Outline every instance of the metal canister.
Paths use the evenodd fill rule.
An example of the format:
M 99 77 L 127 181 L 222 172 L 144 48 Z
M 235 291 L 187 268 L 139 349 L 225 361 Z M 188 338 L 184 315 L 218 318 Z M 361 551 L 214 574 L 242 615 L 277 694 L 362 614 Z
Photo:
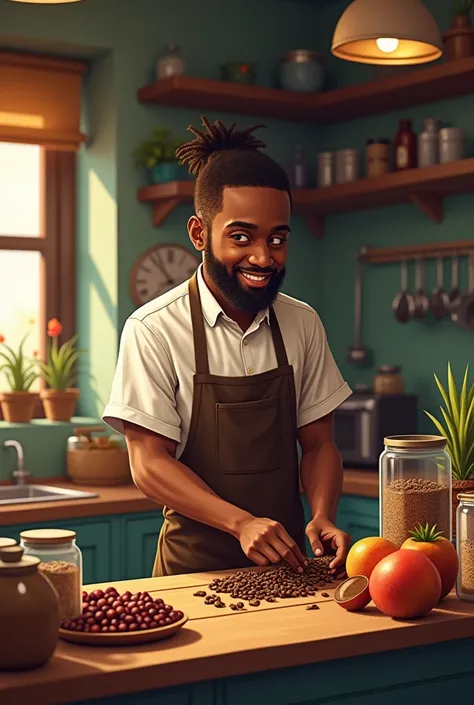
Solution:
M 323 152 L 318 155 L 318 187 L 326 187 L 334 184 L 334 154 L 331 152 Z
M 463 131 L 459 128 L 451 128 L 442 128 L 439 133 L 439 148 L 440 164 L 461 160 L 465 157 L 465 140 Z
M 439 145 L 440 141 L 439 134 L 439 124 L 437 120 L 432 119 L 428 119 L 423 121 L 423 132 L 419 134 L 418 141 L 418 165 L 420 168 L 434 165 L 439 163 Z
M 366 146 L 366 174 L 368 178 L 376 178 L 382 176 L 390 171 L 390 140 L 386 139 L 372 139 L 367 141 Z
M 336 152 L 336 184 L 342 184 L 352 182 L 358 180 L 360 177 L 360 154 L 358 149 L 344 149 Z

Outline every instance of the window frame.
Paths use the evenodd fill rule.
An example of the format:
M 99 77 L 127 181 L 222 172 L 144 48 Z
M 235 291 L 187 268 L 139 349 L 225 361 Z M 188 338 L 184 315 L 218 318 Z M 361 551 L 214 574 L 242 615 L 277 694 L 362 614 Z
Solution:
M 61 321 L 63 329 L 59 339 L 60 344 L 71 338 L 76 332 L 76 153 L 71 151 L 58 151 L 41 148 L 41 224 L 39 236 L 13 236 L 0 233 L 0 250 L 27 251 L 36 251 L 41 253 L 40 276 L 40 314 L 38 323 L 40 327 L 40 356 L 44 359 L 47 343 L 46 329 L 48 320 L 55 318 Z M 42 402 L 38 400 L 33 418 L 45 418 Z M 47 386 L 41 379 L 39 383 L 41 390 Z M 0 420 L 4 419 L 0 408 Z

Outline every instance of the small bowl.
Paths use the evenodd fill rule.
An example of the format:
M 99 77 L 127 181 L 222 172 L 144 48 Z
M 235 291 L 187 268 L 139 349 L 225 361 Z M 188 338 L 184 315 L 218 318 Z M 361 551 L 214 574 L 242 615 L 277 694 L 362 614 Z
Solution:
M 348 611 L 357 611 L 366 607 L 371 600 L 369 589 L 369 581 L 366 576 L 353 576 L 340 583 L 336 589 L 334 595 L 335 602 Z

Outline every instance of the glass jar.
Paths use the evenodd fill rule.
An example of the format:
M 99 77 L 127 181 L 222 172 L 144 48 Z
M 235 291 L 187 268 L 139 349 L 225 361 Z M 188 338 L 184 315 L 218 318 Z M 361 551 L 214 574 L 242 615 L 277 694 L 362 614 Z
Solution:
M 456 514 L 456 547 L 459 558 L 459 569 L 456 590 L 459 599 L 470 601 L 474 601 L 474 492 L 467 492 L 456 495 L 459 502 Z
M 360 157 L 359 150 L 355 149 L 345 149 L 336 151 L 336 162 L 335 166 L 336 176 L 336 183 L 339 184 L 349 183 L 358 180 L 360 177 Z
M 318 155 L 318 187 L 327 187 L 334 184 L 335 170 L 334 154 L 331 152 L 323 152 Z
M 82 611 L 82 554 L 76 543 L 76 532 L 68 530 L 56 529 L 35 529 L 24 531 L 20 533 L 21 540 L 20 544 L 24 549 L 26 555 L 34 556 L 40 559 L 39 570 L 48 578 L 59 595 L 61 620 L 72 619 L 80 615 Z
M 156 65 L 156 76 L 157 80 L 165 79 L 174 76 L 184 75 L 186 70 L 186 65 L 184 60 L 180 54 L 180 47 L 173 45 L 166 46 L 164 55 L 157 60 Z
M 465 137 L 463 131 L 459 128 L 444 128 L 439 131 L 439 159 L 441 164 L 457 161 L 461 160 L 465 158 Z
M 401 373 L 401 367 L 393 365 L 382 365 L 377 370 L 377 374 L 374 379 L 374 394 L 404 394 L 404 382 Z
M 51 584 L 38 569 L 39 559 L 33 556 L 25 556 L 23 548 L 10 539 L 0 539 L 0 622 L 1 626 L 0 647 L 0 670 L 27 670 L 40 667 L 47 663 L 54 653 L 59 636 L 60 617 L 58 596 Z
M 325 72 L 323 62 L 323 58 L 315 52 L 307 50 L 295 50 L 285 54 L 281 61 L 280 78 L 281 87 L 286 90 L 301 92 L 315 92 L 319 91 L 323 88 L 325 76 Z
M 367 141 L 366 146 L 366 174 L 368 178 L 377 178 L 385 174 L 389 173 L 390 169 L 391 145 L 390 140 L 386 139 L 380 139 L 376 140 L 372 139 Z
M 452 542 L 451 500 L 452 486 L 451 459 L 446 449 L 446 437 L 431 435 L 388 436 L 384 440 L 385 448 L 380 457 L 379 466 L 379 487 L 380 535 L 399 546 L 410 537 L 410 533 L 419 523 L 437 527 L 448 540 Z

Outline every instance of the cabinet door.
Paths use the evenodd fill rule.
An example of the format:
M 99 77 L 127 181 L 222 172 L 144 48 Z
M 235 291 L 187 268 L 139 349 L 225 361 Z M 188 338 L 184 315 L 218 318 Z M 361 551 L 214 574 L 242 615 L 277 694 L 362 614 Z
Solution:
M 151 577 L 155 557 L 158 538 L 164 518 L 158 509 L 157 512 L 128 515 L 123 517 L 122 533 L 124 545 L 124 574 L 122 579 L 130 579 Z
M 340 500 L 338 508 L 337 519 L 337 525 L 351 536 L 353 543 L 365 537 L 379 535 L 379 504 L 378 499 L 348 495 L 343 495 Z

